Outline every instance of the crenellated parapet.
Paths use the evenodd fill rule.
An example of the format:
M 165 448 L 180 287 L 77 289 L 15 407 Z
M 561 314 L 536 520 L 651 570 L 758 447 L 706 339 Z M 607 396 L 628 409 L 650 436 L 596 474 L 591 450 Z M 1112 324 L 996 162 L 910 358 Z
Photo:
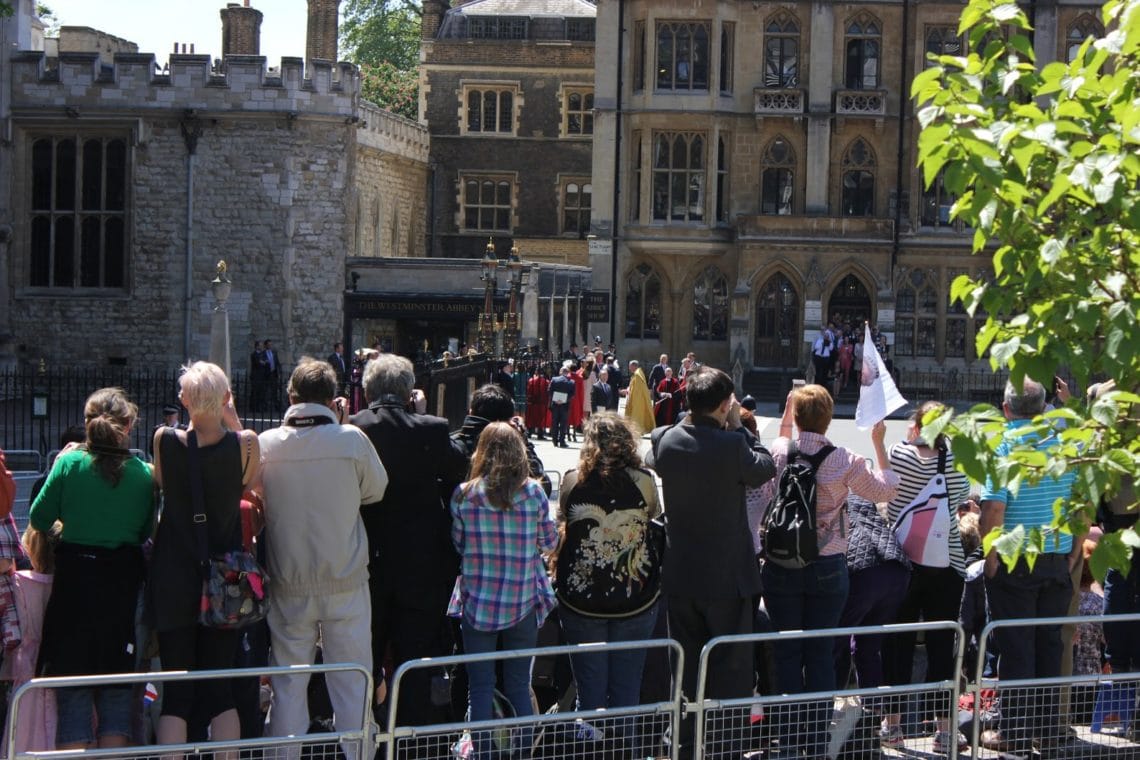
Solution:
M 362 146 L 397 155 L 414 161 L 427 163 L 429 154 L 429 133 L 426 126 L 383 109 L 367 101 L 360 101 L 358 114 L 361 120 L 358 125 L 357 142 Z
M 222 66 L 215 68 L 209 55 L 171 54 L 167 67 L 159 71 L 153 54 L 115 54 L 113 66 L 102 66 L 97 53 L 64 52 L 59 55 L 55 68 L 49 68 L 49 61 L 41 51 L 16 52 L 11 58 L 12 108 L 33 107 L 39 109 L 54 106 L 78 110 L 133 109 L 192 109 L 202 111 L 252 111 L 354 116 L 359 100 L 359 71 L 353 63 L 313 60 L 306 72 L 304 61 L 298 57 L 282 57 L 280 71 L 269 74 L 264 56 L 227 55 Z

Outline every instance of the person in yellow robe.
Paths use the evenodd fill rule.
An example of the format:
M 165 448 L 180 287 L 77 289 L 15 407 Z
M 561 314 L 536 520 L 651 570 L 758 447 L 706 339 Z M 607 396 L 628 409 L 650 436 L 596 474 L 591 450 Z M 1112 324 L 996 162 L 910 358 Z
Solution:
M 646 379 L 643 371 L 636 360 L 631 360 L 629 364 L 630 381 L 628 388 L 621 392 L 628 398 L 625 409 L 625 415 L 633 421 L 642 434 L 650 432 L 655 426 L 655 420 L 653 407 Z

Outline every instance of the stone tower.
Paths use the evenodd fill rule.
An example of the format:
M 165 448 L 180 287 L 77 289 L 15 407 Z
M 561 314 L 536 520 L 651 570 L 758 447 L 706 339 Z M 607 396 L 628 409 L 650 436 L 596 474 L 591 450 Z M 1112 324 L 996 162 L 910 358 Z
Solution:
M 227 7 L 220 11 L 222 23 L 222 54 L 223 58 L 229 55 L 260 55 L 260 31 L 263 15 L 259 10 L 250 7 L 249 0 L 245 0 L 244 5 L 234 2 L 228 3 Z
M 339 0 L 308 0 L 308 15 L 306 49 L 306 63 L 316 59 L 320 59 L 335 62 L 337 58 Z

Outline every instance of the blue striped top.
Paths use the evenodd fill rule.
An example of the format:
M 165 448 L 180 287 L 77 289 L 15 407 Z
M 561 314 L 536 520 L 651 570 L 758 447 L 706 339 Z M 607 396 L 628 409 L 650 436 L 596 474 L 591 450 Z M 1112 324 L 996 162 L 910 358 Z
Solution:
M 993 483 L 988 480 L 981 499 L 998 501 L 1005 504 L 1004 527 L 1010 529 L 1018 525 L 1024 525 L 1027 531 L 1033 527 L 1040 527 L 1045 535 L 1044 552 L 1068 554 L 1072 547 L 1072 535 L 1065 533 L 1057 533 L 1047 527 L 1052 521 L 1054 514 L 1053 506 L 1057 499 L 1069 498 L 1076 476 L 1076 471 L 1068 471 L 1058 479 L 1047 477 L 1033 485 L 1022 484 L 1016 496 L 1011 496 L 1008 488 L 995 489 Z M 1005 440 L 998 447 L 995 453 L 999 456 L 1005 456 L 1015 444 L 1022 442 L 1026 437 L 1017 433 L 1017 428 L 1030 424 L 1030 420 L 1018 419 L 1009 421 Z M 1044 451 L 1053 444 L 1048 441 L 1039 441 L 1035 447 Z

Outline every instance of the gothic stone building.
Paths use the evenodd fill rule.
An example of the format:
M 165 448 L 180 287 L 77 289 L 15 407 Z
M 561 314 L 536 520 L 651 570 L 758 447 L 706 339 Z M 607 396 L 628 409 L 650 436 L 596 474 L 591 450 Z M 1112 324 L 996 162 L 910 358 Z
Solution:
M 613 254 L 595 257 L 595 282 L 617 288 L 616 335 L 624 355 L 647 357 L 692 351 L 716 366 L 773 369 L 806 366 L 810 343 L 829 319 L 877 322 L 887 335 L 897 366 L 967 368 L 974 364 L 976 323 L 949 301 L 950 284 L 958 273 L 983 271 L 986 262 L 969 255 L 970 232 L 949 222 L 950 199 L 937 183 L 925 190 L 915 164 L 916 122 L 908 85 L 931 53 L 957 54 L 963 44 L 956 33 L 961 3 L 900 1 L 839 3 L 654 0 L 598 0 L 592 225 Z M 1037 62 L 1065 60 L 1100 23 L 1092 6 L 1061 1 L 1031 6 Z

